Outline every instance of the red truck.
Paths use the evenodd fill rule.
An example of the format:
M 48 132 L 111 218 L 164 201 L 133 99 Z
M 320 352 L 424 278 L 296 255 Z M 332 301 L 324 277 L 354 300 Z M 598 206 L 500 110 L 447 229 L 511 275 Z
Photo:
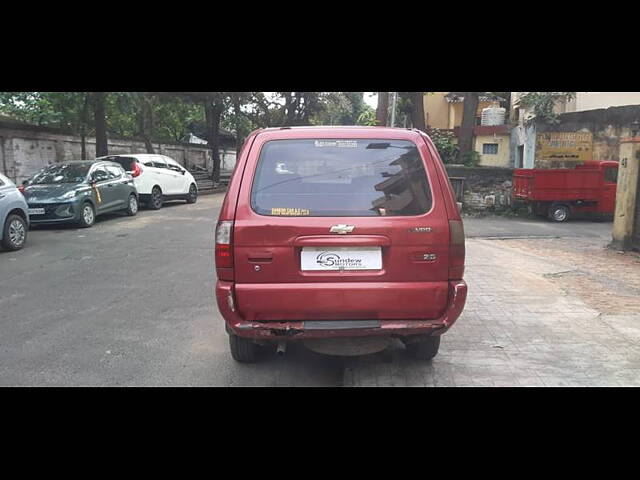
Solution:
M 528 204 L 532 212 L 538 215 L 546 216 L 553 221 L 560 222 L 566 221 L 574 214 L 580 213 L 604 215 L 614 213 L 615 207 L 618 162 L 613 161 L 588 162 L 573 169 L 515 169 L 513 176 L 513 196 L 514 204 L 521 203 Z

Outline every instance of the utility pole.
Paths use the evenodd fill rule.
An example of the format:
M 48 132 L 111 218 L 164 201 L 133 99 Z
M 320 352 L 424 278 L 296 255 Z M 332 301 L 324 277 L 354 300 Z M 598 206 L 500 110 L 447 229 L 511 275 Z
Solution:
M 392 102 L 391 121 L 391 125 L 389 126 L 394 127 L 395 125 L 396 108 L 397 100 L 397 92 L 392 92 L 393 98 Z

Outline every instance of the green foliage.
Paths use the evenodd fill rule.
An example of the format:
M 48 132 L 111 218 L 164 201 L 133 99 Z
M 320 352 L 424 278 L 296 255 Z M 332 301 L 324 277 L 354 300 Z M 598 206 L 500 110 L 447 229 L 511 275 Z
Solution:
M 472 151 L 467 152 L 461 156 L 460 161 L 466 166 L 470 167 L 474 167 L 479 165 L 481 159 L 481 155 L 476 151 L 472 150 Z
M 560 101 L 567 101 L 575 98 L 575 92 L 527 92 L 517 99 L 515 105 L 522 108 L 531 109 L 535 117 L 528 120 L 527 123 L 530 123 L 534 118 L 550 124 L 555 124 L 559 122 L 557 114 L 553 111 L 556 104 Z
M 363 114 L 367 115 L 370 112 L 376 113 L 364 101 L 363 96 L 363 92 L 325 92 L 319 98 L 321 105 L 319 109 L 312 115 L 310 120 L 313 125 L 356 125 Z
M 377 124 L 376 112 L 371 108 L 365 111 L 360 114 L 356 122 L 357 125 L 370 126 L 376 126 Z
M 434 128 L 428 128 L 427 133 L 435 145 L 443 162 L 447 164 L 450 163 L 455 163 L 458 153 L 458 149 L 453 131 Z
M 224 105 L 220 126 L 237 134 L 240 143 L 251 131 L 260 128 L 288 125 L 357 125 L 375 125 L 375 111 L 364 102 L 363 92 L 176 92 L 172 93 L 126 92 L 108 92 L 105 99 L 108 136 L 124 138 L 139 138 L 148 130 L 154 142 L 179 142 L 187 136 L 193 125 L 203 125 L 205 121 L 204 103 L 217 94 Z M 77 134 L 93 135 L 95 130 L 91 95 L 87 92 L 0 92 L 0 114 L 32 124 L 63 128 Z M 149 115 L 142 115 L 145 108 Z
M 8 116 L 27 123 L 43 126 L 50 126 L 62 128 L 77 132 L 83 123 L 82 116 L 87 93 L 83 92 L 0 92 L 0 114 Z

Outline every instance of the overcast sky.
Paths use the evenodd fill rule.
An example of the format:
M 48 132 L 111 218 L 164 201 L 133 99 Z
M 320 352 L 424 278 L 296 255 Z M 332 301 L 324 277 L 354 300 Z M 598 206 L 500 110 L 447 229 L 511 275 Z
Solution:
M 377 107 L 377 93 L 375 92 L 364 92 L 364 99 L 366 103 L 374 109 L 378 108 Z

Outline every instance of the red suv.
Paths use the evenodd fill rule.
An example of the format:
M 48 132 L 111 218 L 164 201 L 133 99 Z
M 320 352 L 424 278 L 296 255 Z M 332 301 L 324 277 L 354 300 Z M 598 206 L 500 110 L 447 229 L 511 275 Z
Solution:
M 248 137 L 240 153 L 217 223 L 215 256 L 217 276 L 216 294 L 218 307 L 225 320 L 233 359 L 242 362 L 255 362 L 260 346 L 275 343 L 281 348 L 290 340 L 369 337 L 400 338 L 414 357 L 429 360 L 437 354 L 441 335 L 448 330 L 460 315 L 465 304 L 467 287 L 463 279 L 465 250 L 463 226 L 451 185 L 434 145 L 427 135 L 418 130 L 375 127 L 289 127 L 258 130 Z

